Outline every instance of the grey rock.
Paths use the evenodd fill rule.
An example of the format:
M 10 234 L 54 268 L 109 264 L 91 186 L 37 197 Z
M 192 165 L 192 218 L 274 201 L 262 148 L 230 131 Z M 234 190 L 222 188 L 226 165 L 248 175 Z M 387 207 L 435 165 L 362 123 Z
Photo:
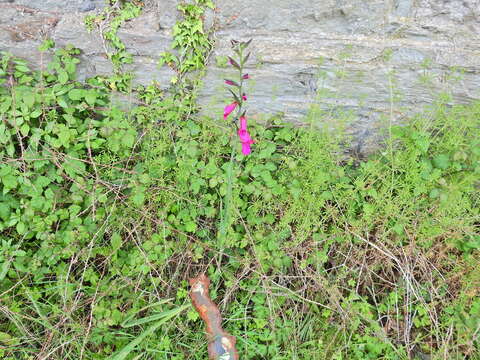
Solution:
M 86 29 L 83 15 L 76 11 L 86 2 L 74 1 L 53 1 L 32 0 L 22 2 L 28 5 L 23 5 L 21 0 L 14 4 L 1 4 L 0 25 L 5 31 L 0 31 L 0 51 L 9 51 L 20 57 L 28 59 L 36 69 L 44 66 L 48 59 L 39 58 L 37 48 L 43 39 L 51 37 L 58 48 L 70 44 L 82 49 L 81 60 L 79 67 L 79 80 L 96 75 L 107 75 L 113 72 L 111 63 L 107 57 L 106 52 L 111 50 L 102 40 L 97 32 L 89 33 Z M 134 63 L 124 68 L 128 71 L 133 71 L 136 75 L 136 83 L 147 84 L 153 80 L 158 81 L 163 88 L 168 88 L 174 72 L 166 66 L 159 70 L 157 64 L 159 54 L 170 49 L 171 40 L 171 27 L 176 20 L 175 4 L 171 1 L 161 1 L 155 4 L 148 4 L 142 14 L 128 23 L 117 33 L 128 49 L 134 56 Z M 95 6 L 97 10 L 104 6 L 104 2 L 94 0 L 89 2 Z M 158 10 L 160 4 L 168 5 L 160 17 Z M 161 17 L 168 16 L 169 22 Z
M 81 4 L 79 9 L 83 12 L 87 12 L 90 11 L 95 10 L 96 6 L 94 2 L 90 0 L 86 0 Z
M 456 102 L 466 103 L 480 98 L 480 40 L 479 35 L 480 5 L 478 0 L 461 1 L 411 0 L 370 1 L 250 0 L 241 1 L 219 0 L 215 3 L 219 7 L 217 41 L 213 57 L 231 54 L 230 39 L 245 40 L 253 38 L 251 59 L 248 70 L 252 76 L 248 105 L 250 115 L 260 118 L 281 112 L 290 121 L 302 123 L 313 121 L 319 125 L 333 123 L 339 115 L 349 118 L 351 132 L 356 138 L 354 146 L 361 152 L 370 152 L 378 139 L 379 129 L 390 123 L 402 122 L 411 113 L 420 110 L 435 99 L 440 92 L 449 92 Z M 205 113 L 221 117 L 221 108 L 229 99 L 221 80 L 234 74 L 234 70 L 221 68 L 213 64 L 209 67 L 202 92 L 202 101 Z M 313 104 L 318 110 L 306 117 Z
M 441 92 L 449 92 L 454 101 L 464 103 L 480 98 L 480 0 L 269 0 L 215 0 L 217 10 L 206 12 L 205 23 L 215 29 L 215 46 L 200 95 L 204 113 L 221 119 L 222 107 L 229 99 L 222 79 L 234 73 L 232 69 L 217 67 L 215 57 L 231 54 L 230 39 L 253 40 L 248 70 L 252 77 L 248 84 L 248 111 L 250 116 L 260 119 L 282 113 L 287 120 L 298 123 L 313 122 L 318 125 L 334 126 L 340 117 L 349 119 L 351 134 L 357 139 L 351 147 L 360 152 L 367 152 L 374 148 L 385 125 L 404 121 L 409 114 L 426 106 Z M 58 46 L 71 43 L 82 49 L 81 78 L 111 73 L 112 67 L 105 54 L 107 50 L 99 35 L 85 31 L 82 11 L 100 11 L 105 5 L 104 0 L 18 0 L 11 2 L 0 0 L 0 50 L 8 50 L 33 62 L 36 67 L 43 66 L 47 59 L 38 58 L 36 48 L 43 38 L 52 37 Z M 167 90 L 174 72 L 166 66 L 158 70 L 157 60 L 160 53 L 169 50 L 172 39 L 172 27 L 180 18 L 176 8 L 180 0 L 145 0 L 142 16 L 127 23 L 118 33 L 134 57 L 134 63 L 126 68 L 136 73 L 136 83 L 148 84 L 152 80 L 158 81 Z

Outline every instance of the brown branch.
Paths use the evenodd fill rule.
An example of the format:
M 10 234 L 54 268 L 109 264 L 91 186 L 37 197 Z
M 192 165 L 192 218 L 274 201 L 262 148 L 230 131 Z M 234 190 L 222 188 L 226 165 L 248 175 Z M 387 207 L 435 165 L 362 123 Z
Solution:
M 202 319 L 206 324 L 206 328 L 208 343 L 208 352 L 210 360 L 238 360 L 239 356 L 235 347 L 236 339 L 224 331 L 221 325 L 222 320 L 220 312 L 215 303 L 213 303 L 209 296 L 209 290 L 210 280 L 203 274 L 195 278 L 189 280 L 191 287 L 190 296 L 194 307 L 197 311 Z

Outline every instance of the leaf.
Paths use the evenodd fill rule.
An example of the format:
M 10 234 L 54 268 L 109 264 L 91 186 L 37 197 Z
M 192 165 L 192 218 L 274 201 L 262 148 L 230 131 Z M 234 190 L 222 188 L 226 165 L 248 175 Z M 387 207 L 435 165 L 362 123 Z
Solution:
M 168 321 L 172 318 L 179 314 L 186 309 L 190 307 L 190 305 L 185 305 L 159 314 L 157 314 L 143 319 L 128 325 L 132 326 L 136 325 L 141 324 L 159 319 L 159 321 L 152 325 L 123 348 L 108 358 L 110 360 L 124 360 L 144 339 L 153 333 L 163 324 Z
M 112 249 L 117 250 L 121 247 L 122 243 L 122 240 L 120 234 L 116 233 L 112 234 L 110 241 Z
M 131 319 L 135 317 L 138 313 L 142 312 L 152 307 L 164 304 L 173 300 L 175 299 L 171 298 L 167 298 L 151 304 L 145 306 L 140 309 L 137 310 L 133 313 L 128 316 L 120 325 L 120 326 L 124 327 L 128 327 L 132 326 L 130 324 Z
M 30 70 L 27 66 L 23 65 L 16 65 L 15 68 L 15 70 L 20 72 L 25 73 L 30 72 Z
M 7 333 L 3 332 L 0 332 L 0 343 L 1 343 L 5 345 L 12 345 L 12 336 Z
M 140 206 L 144 204 L 145 199 L 145 195 L 144 188 L 140 188 L 133 194 L 132 199 L 133 203 L 138 206 Z
M 77 101 L 81 100 L 84 96 L 84 90 L 80 89 L 73 89 L 68 93 L 68 97 L 72 100 Z
M 129 132 L 125 133 L 121 140 L 123 145 L 124 145 L 129 148 L 132 148 L 135 142 L 135 138 L 134 134 L 133 134 Z
M 192 233 L 196 231 L 197 227 L 196 223 L 192 221 L 188 221 L 185 225 L 185 231 L 188 232 Z
M 224 79 L 226 84 L 228 85 L 237 86 L 235 87 L 240 87 L 240 85 L 235 81 L 228 79 Z
M 228 89 L 234 98 L 234 100 L 238 103 L 240 103 L 240 100 L 236 94 L 229 88 Z
M 9 174 L 2 177 L 2 182 L 4 185 L 6 189 L 11 189 L 16 188 L 17 184 L 17 180 L 16 176 Z
M 59 105 L 63 108 L 67 108 L 69 107 L 67 103 L 63 97 L 59 97 L 57 101 Z
M 4 202 L 0 202 L 0 219 L 7 221 L 9 218 L 11 213 L 9 204 Z
M 3 280 L 8 272 L 9 268 L 10 270 L 11 260 L 7 260 L 7 261 L 3 263 L 0 272 L 0 281 L 4 281 Z M 1 338 L 0 341 L 1 343 Z
M 37 118 L 42 114 L 42 110 L 38 109 L 37 109 L 33 111 L 29 114 L 30 119 L 31 118 Z
M 91 106 L 95 105 L 96 99 L 97 99 L 97 95 L 96 91 L 92 90 L 85 92 L 85 99 L 87 103 Z
M 26 124 L 24 124 L 20 127 L 20 131 L 23 136 L 27 136 L 30 130 L 30 126 L 29 125 L 25 123 Z
M 436 188 L 435 188 L 430 191 L 429 196 L 431 199 L 435 199 L 439 197 L 440 195 L 440 190 Z
M 16 226 L 16 230 L 18 234 L 22 235 L 25 234 L 26 230 L 27 230 L 26 225 L 22 222 L 18 222 Z
M 251 54 L 250 52 L 249 52 L 242 61 L 242 64 L 248 63 L 247 62 Z
M 24 94 L 23 99 L 24 103 L 30 108 L 34 105 L 35 101 L 35 95 L 33 93 L 29 92 Z
M 68 75 L 66 71 L 64 70 L 60 70 L 58 74 L 58 79 L 60 83 L 61 84 L 65 84 L 68 80 Z
M 229 56 L 228 57 L 229 61 L 231 65 L 240 70 L 241 67 L 240 66 L 234 59 Z
M 449 156 L 445 154 L 440 154 L 433 158 L 433 163 L 435 167 L 443 170 L 447 169 L 450 165 Z

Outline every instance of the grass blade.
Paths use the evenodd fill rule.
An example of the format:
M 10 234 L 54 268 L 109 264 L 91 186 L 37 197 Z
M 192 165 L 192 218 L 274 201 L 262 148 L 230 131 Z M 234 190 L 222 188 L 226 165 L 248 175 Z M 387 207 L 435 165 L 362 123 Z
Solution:
M 164 312 L 160 314 L 153 315 L 149 317 L 127 324 L 130 326 L 135 326 L 132 324 L 139 324 L 148 322 L 153 321 L 153 317 L 160 320 L 148 327 L 144 332 L 139 335 L 127 345 L 123 348 L 108 358 L 108 360 L 122 360 L 126 358 L 143 340 L 154 332 L 158 328 L 163 324 L 183 311 L 191 306 L 190 304 L 182 306 L 175 309 Z

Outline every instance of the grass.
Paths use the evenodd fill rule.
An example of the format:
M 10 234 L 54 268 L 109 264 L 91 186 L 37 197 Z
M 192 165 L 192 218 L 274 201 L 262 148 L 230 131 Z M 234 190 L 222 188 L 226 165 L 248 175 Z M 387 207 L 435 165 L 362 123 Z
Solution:
M 428 110 L 409 119 L 403 126 L 388 125 L 379 151 L 362 160 L 344 154 L 350 140 L 342 128 L 293 127 L 276 118 L 252 126 L 252 137 L 257 140 L 251 156 L 243 157 L 236 142 L 222 122 L 200 116 L 172 98 L 160 97 L 124 112 L 110 104 L 109 93 L 92 80 L 86 85 L 74 82 L 74 49 L 59 54 L 48 75 L 30 71 L 19 60 L 5 59 L 0 78 L 14 77 L 15 85 L 1 87 L 1 158 L 0 235 L 0 355 L 5 359 L 206 359 L 206 341 L 201 320 L 189 304 L 187 279 L 204 271 L 213 282 L 211 293 L 224 315 L 226 330 L 237 337 L 238 349 L 243 359 L 478 359 L 480 306 L 479 246 L 480 103 L 451 106 L 440 99 Z M 320 125 L 325 114 L 316 110 L 307 122 Z M 232 146 L 235 150 L 233 170 L 229 167 Z

